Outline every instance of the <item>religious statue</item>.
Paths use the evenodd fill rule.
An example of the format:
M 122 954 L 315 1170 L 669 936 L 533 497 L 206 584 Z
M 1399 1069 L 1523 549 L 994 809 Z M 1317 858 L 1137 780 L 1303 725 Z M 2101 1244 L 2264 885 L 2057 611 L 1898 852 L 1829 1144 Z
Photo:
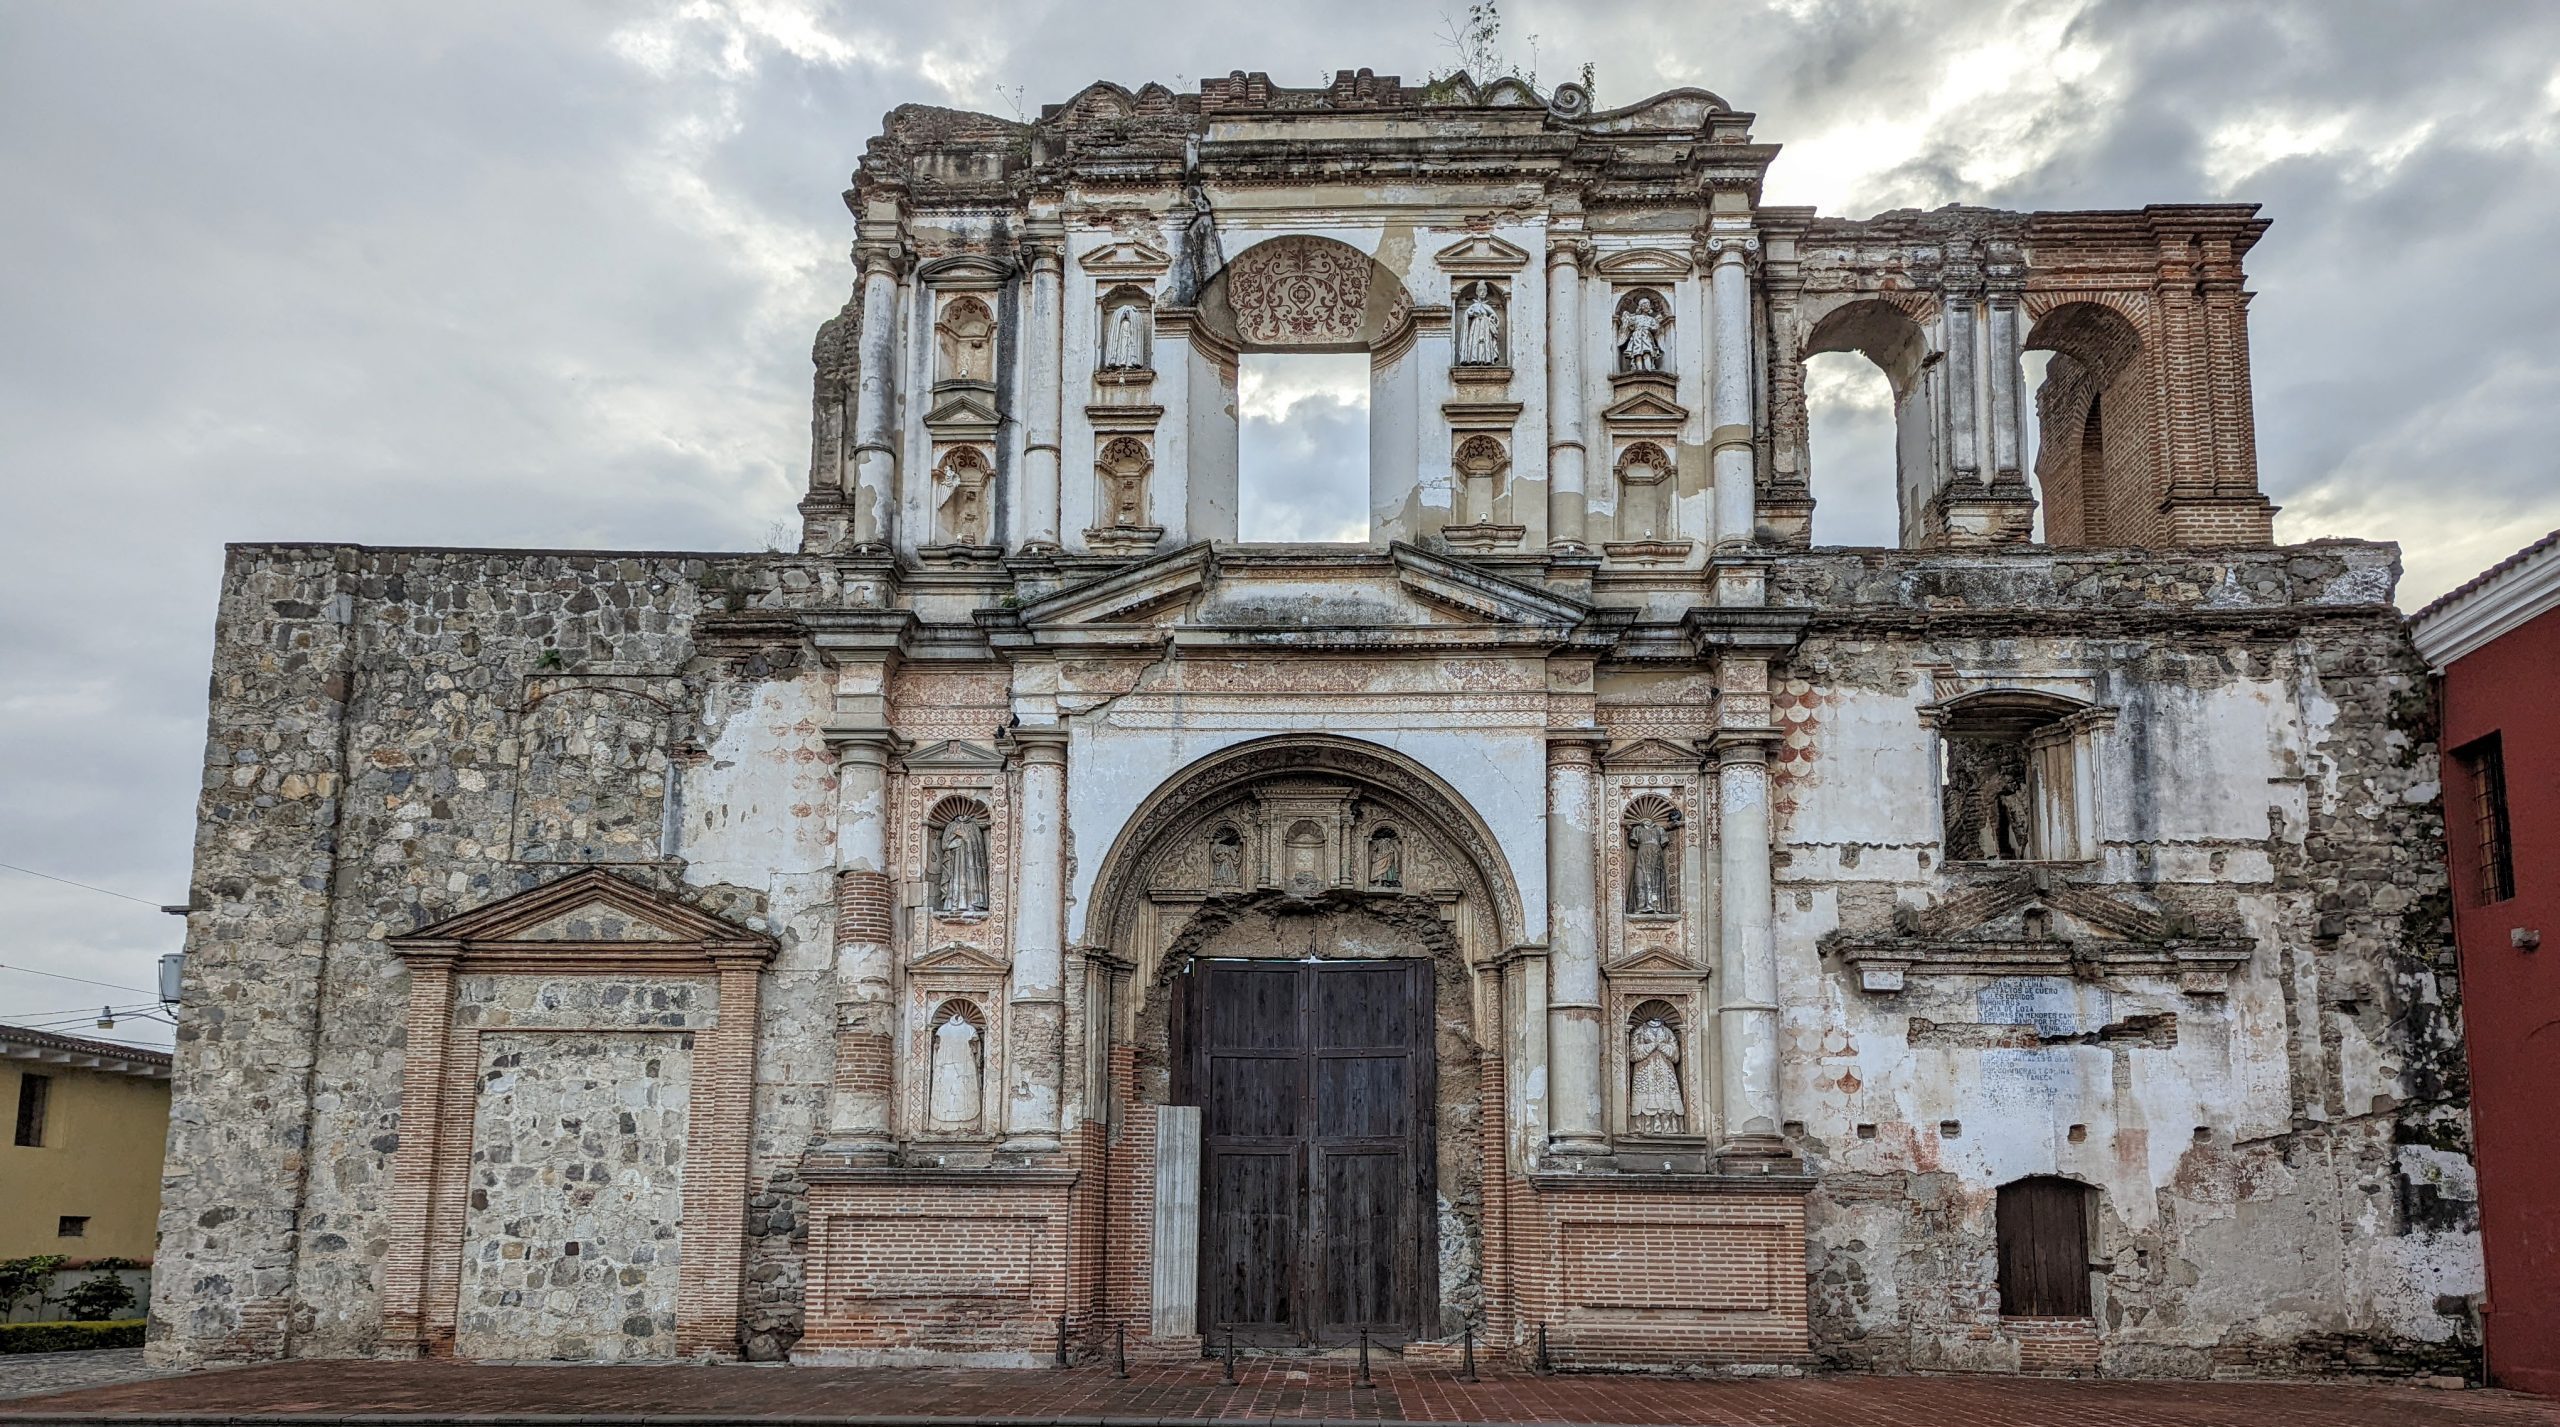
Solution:
M 977 1128 L 983 1108 L 980 1034 L 967 1018 L 952 1010 L 933 1032 L 929 1073 L 928 1117 L 932 1130 L 944 1133 L 966 1132 Z
M 1638 296 L 1630 308 L 1620 314 L 1618 321 L 1617 343 L 1620 373 L 1654 373 L 1662 370 L 1664 353 L 1661 344 L 1664 319 L 1650 294 Z
M 1499 366 L 1503 359 L 1501 314 L 1491 299 L 1487 283 L 1479 281 L 1471 287 L 1472 297 L 1461 313 L 1457 363 L 1468 366 Z
M 1380 828 L 1372 835 L 1369 845 L 1368 879 L 1373 886 L 1391 888 L 1401 886 L 1401 837 L 1391 828 Z
M 1669 914 L 1676 910 L 1673 902 L 1671 830 L 1664 820 L 1650 817 L 1637 819 L 1628 826 L 1626 838 L 1630 853 L 1626 911 L 1637 914 Z
M 1210 879 L 1213 887 L 1234 888 L 1241 886 L 1241 837 L 1232 827 L 1221 827 L 1213 834 L 1209 845 L 1211 869 Z
M 982 455 L 973 448 L 962 447 L 946 456 L 934 475 L 937 484 L 947 488 L 940 499 L 938 516 L 942 538 L 948 543 L 969 546 L 987 543 L 987 489 L 993 477 Z
M 1103 364 L 1104 369 L 1125 371 L 1144 370 L 1148 367 L 1141 321 L 1141 307 L 1135 303 L 1127 303 L 1112 309 L 1109 317 Z
M 1642 1134 L 1679 1134 L 1686 1129 L 1685 1099 L 1678 1068 L 1680 1055 L 1678 1035 L 1662 1018 L 1650 1016 L 1632 1029 L 1629 1044 L 1630 1087 L 1629 1112 L 1633 1129 Z
M 947 914 L 980 913 L 988 909 L 988 863 L 985 825 L 975 817 L 956 817 L 944 826 L 937 839 L 934 911 Z
M 2032 856 L 2030 792 L 2022 782 L 2011 780 L 1998 793 L 1998 808 L 2000 828 L 2001 857 L 2013 859 L 2024 859 Z

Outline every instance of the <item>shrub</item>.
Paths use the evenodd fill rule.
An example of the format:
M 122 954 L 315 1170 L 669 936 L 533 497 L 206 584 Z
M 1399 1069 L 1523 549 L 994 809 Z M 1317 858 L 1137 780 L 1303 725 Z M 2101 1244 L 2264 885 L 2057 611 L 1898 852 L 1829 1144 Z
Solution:
M 62 1300 L 73 1319 L 83 1321 L 103 1321 L 112 1319 L 135 1305 L 134 1291 L 114 1271 L 102 1271 L 82 1281 L 65 1294 Z
M 17 1306 L 20 1300 L 32 1293 L 41 1292 L 50 1282 L 54 1274 L 66 1261 L 66 1255 L 46 1254 L 0 1261 L 0 1317 L 4 1317 Z
M 8 1323 L 0 1325 L 0 1355 L 138 1347 L 144 1343 L 145 1319 L 100 1321 Z

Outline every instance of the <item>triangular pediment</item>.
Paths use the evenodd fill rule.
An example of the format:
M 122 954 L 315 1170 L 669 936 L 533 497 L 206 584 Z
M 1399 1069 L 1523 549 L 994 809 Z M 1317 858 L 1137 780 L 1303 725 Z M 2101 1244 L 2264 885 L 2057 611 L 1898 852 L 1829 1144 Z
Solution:
M 1206 541 L 1179 547 L 1081 584 L 1072 585 L 1020 607 L 1016 615 L 1025 628 L 1091 624 L 1123 624 L 1147 619 L 1198 594 L 1209 580 L 1214 551 Z
M 929 428 L 993 428 L 999 419 L 992 398 L 992 388 L 976 383 L 956 384 L 936 393 L 936 402 L 924 419 Z
M 1612 769 L 1643 767 L 1673 767 L 1688 772 L 1696 772 L 1701 765 L 1701 755 L 1696 747 L 1682 745 L 1665 739 L 1648 737 L 1637 739 L 1610 749 L 1603 757 L 1604 765 Z
M 1603 417 L 1614 427 L 1676 427 L 1687 420 L 1688 409 L 1650 389 L 1639 389 L 1602 411 Z
M 1538 586 L 1524 583 L 1413 545 L 1400 543 L 1389 547 L 1399 584 L 1418 598 L 1448 610 L 1496 624 L 1541 625 L 1567 633 L 1591 614 L 1593 606 Z
M 1611 252 L 1598 258 L 1593 265 L 1594 271 L 1602 276 L 1618 280 L 1648 278 L 1669 280 L 1688 275 L 1692 269 L 1691 260 L 1685 255 L 1665 249 L 1643 248 Z
M 1444 271 L 1473 275 L 1517 272 L 1529 264 L 1530 254 L 1518 246 L 1488 234 L 1474 234 L 1435 253 L 1435 261 Z
M 1609 968 L 1613 976 L 1624 976 L 1650 972 L 1695 974 L 1696 967 L 1669 951 L 1657 947 L 1646 949 L 1612 963 Z
M 971 945 L 955 942 L 943 945 L 916 958 L 909 966 L 910 972 L 932 972 L 941 973 L 968 972 L 1003 975 L 1009 968 L 1002 958 Z
M 528 950 L 630 946 L 654 950 L 773 950 L 771 938 L 606 870 L 593 867 L 386 940 L 396 950 L 524 948 Z
M 898 761 L 903 768 L 913 771 L 1002 768 L 1004 757 L 992 747 L 960 740 L 942 740 L 915 748 L 901 755 Z
M 1079 260 L 1079 266 L 1090 273 L 1109 278 L 1151 278 L 1169 270 L 1172 259 L 1166 252 L 1144 241 L 1123 240 L 1086 252 Z

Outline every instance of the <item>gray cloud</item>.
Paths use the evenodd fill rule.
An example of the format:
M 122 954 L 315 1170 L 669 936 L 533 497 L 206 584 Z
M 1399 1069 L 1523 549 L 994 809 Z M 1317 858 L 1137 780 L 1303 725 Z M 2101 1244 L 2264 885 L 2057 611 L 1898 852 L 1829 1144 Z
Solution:
M 1188 81 L 1246 66 L 1304 85 L 1345 64 L 1416 76 L 1447 63 L 1438 8 L 1092 3 L 519 5 L 266 3 L 229 6 L 0 6 L 0 180 L 13 205 L 0 237 L 0 470 L 10 502 L 0 569 L 0 858 L 167 901 L 185 886 L 220 542 L 237 539 L 751 548 L 792 511 L 805 451 L 808 335 L 844 298 L 849 223 L 837 197 L 881 113 L 907 100 L 1029 111 L 1094 79 Z M 1760 134 L 1785 145 L 1768 197 L 1850 214 L 1958 201 L 2054 207 L 2233 198 L 2265 202 L 2276 226 L 2250 263 L 2261 463 L 2288 536 L 2387 534 L 2408 543 L 2414 603 L 2559 523 L 2560 365 L 2546 347 L 2560 295 L 2543 253 L 2560 224 L 2560 10 L 2510 3 L 1790 0 L 1699 6 L 1524 1 L 1509 8 L 1508 51 L 1550 81 L 1594 61 L 1605 105 L 1696 83 L 1760 113 Z M 7 962 L 143 986 L 177 924 L 143 907 L 0 872 Z M 1817 413 L 1823 539 L 1890 538 L 1890 454 L 1871 378 Z M 91 989 L 0 970 L 0 1017 L 86 1005 Z M 1320 466 L 1359 448 L 1348 413 L 1308 401 L 1289 420 Z M 1344 492 L 1299 508 L 1311 533 Z

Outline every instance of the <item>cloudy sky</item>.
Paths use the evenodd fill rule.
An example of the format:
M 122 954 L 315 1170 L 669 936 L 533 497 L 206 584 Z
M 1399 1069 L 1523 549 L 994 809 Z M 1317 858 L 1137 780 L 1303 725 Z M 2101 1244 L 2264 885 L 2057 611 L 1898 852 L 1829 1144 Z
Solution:
M 1418 77 L 1452 63 L 1443 5 L 1307 0 L 1285 5 L 702 0 L 682 4 L 11 1 L 0 12 L 0 473 L 0 861 L 95 885 L 132 901 L 0 870 L 0 1018 L 20 1021 L 148 1000 L 151 963 L 180 929 L 150 905 L 185 896 L 219 549 L 228 540 L 749 549 L 778 538 L 804 478 L 808 336 L 845 296 L 850 225 L 837 194 L 882 112 L 905 100 L 1028 113 L 1098 77 L 1177 84 L 1243 67 L 1308 85 L 1347 65 Z M 2102 207 L 2196 199 L 2261 201 L 2276 225 L 2250 259 L 2260 461 L 2286 539 L 2355 534 L 2403 541 L 2410 608 L 2560 523 L 2560 265 L 2560 7 L 2543 3 L 1769 0 L 1505 5 L 1507 58 L 1551 81 L 1593 62 L 1604 105 L 1700 84 L 1759 114 L 1759 136 L 1785 144 L 1766 197 L 1856 216 L 1898 206 Z M 1816 449 L 1826 541 L 1890 538 L 1880 381 L 1834 363 Z M 1318 462 L 1358 428 L 1317 374 L 1258 399 L 1295 424 L 1253 437 Z M 1324 535 L 1323 510 L 1282 501 L 1261 512 L 1273 534 Z

